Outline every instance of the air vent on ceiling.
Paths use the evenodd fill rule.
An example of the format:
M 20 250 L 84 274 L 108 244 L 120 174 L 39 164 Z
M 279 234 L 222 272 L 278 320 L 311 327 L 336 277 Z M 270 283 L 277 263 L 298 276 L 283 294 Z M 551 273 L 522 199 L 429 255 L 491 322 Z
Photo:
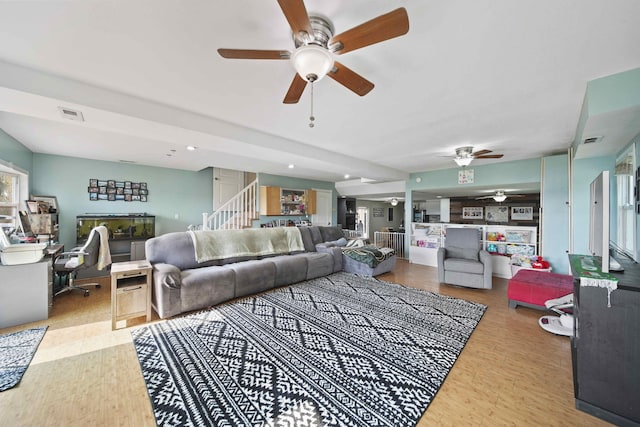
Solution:
M 77 121 L 84 121 L 83 115 L 82 112 L 68 108 L 62 107 L 59 106 L 58 108 L 63 118 L 64 118 Z
M 602 136 L 596 136 L 594 137 L 589 137 L 584 139 L 583 142 L 585 144 L 589 144 L 601 142 L 603 138 Z

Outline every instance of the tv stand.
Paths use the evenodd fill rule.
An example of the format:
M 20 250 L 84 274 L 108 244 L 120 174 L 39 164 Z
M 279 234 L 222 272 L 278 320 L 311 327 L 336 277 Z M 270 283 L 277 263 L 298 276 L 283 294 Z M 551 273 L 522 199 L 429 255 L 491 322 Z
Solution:
M 592 260 L 597 266 L 599 258 L 583 255 L 569 255 L 574 281 L 574 335 L 571 339 L 575 402 L 577 408 L 619 426 L 640 426 L 640 406 L 637 401 L 640 394 L 640 306 L 640 265 L 623 258 L 619 261 L 625 269 L 625 274 L 611 272 L 607 274 L 601 273 L 599 269 L 592 271 L 581 269 L 582 261 Z M 602 282 L 612 279 L 617 279 L 617 288 L 609 293 L 607 288 L 596 286 L 586 280 L 581 284 L 582 278 L 603 278 Z

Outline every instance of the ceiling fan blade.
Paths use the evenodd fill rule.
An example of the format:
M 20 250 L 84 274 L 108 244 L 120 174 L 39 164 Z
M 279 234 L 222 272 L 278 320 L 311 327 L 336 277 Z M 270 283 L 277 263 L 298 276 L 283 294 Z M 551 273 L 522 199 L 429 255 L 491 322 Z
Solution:
M 299 38 L 300 33 L 302 32 L 312 36 L 313 32 L 307 11 L 305 6 L 303 0 L 277 0 L 289 24 L 295 37 Z
M 492 150 L 489 150 L 485 149 L 483 150 L 482 150 L 475 152 L 472 153 L 472 156 L 476 157 L 477 156 L 481 156 L 492 152 Z
M 406 34 L 409 29 L 409 25 L 408 16 L 405 8 L 398 8 L 398 9 L 373 19 L 333 37 L 329 41 L 330 49 L 337 54 L 341 54 L 390 39 Z
M 290 52 L 285 50 L 260 50 L 238 49 L 227 49 L 221 48 L 217 50 L 220 55 L 221 56 L 228 59 L 268 59 L 281 60 L 290 58 Z
M 303 79 L 296 73 L 287 93 L 284 98 L 283 103 L 288 104 L 294 104 L 298 102 L 306 86 L 307 82 Z
M 476 159 L 496 159 L 501 158 L 505 155 L 501 154 L 496 154 L 492 155 L 482 155 L 478 156 L 474 155 L 473 157 Z
M 374 84 L 364 78 L 350 69 L 336 61 L 335 61 L 332 70 L 329 71 L 328 76 L 360 96 L 364 96 L 374 88 Z

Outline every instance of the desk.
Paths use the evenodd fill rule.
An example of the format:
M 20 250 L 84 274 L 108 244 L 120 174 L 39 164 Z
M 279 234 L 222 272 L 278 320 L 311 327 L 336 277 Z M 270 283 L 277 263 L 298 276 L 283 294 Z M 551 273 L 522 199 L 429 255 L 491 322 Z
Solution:
M 49 315 L 49 286 L 51 274 L 51 260 L 46 258 L 38 262 L 26 264 L 12 265 L 0 265 L 0 329 L 20 324 L 47 319 Z
M 52 244 L 47 246 L 44 250 L 45 257 L 50 257 L 55 260 L 55 258 L 59 256 L 63 251 L 64 253 L 64 245 L 62 244 Z

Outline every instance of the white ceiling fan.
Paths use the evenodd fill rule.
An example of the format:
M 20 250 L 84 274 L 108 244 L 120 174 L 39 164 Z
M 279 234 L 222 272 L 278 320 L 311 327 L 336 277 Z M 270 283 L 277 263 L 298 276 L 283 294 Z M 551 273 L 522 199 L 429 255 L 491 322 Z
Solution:
M 483 199 L 489 199 L 493 198 L 496 202 L 501 202 L 505 201 L 508 197 L 524 197 L 524 195 L 515 194 L 511 194 L 507 195 L 504 190 L 496 190 L 494 194 L 492 195 L 484 196 L 475 198 L 478 200 Z
M 463 167 L 467 166 L 475 159 L 495 159 L 502 158 L 504 154 L 488 154 L 493 152 L 490 150 L 481 150 L 473 153 L 473 146 L 466 146 L 464 147 L 460 147 L 455 150 L 456 156 L 455 154 L 454 160 L 458 166 Z

